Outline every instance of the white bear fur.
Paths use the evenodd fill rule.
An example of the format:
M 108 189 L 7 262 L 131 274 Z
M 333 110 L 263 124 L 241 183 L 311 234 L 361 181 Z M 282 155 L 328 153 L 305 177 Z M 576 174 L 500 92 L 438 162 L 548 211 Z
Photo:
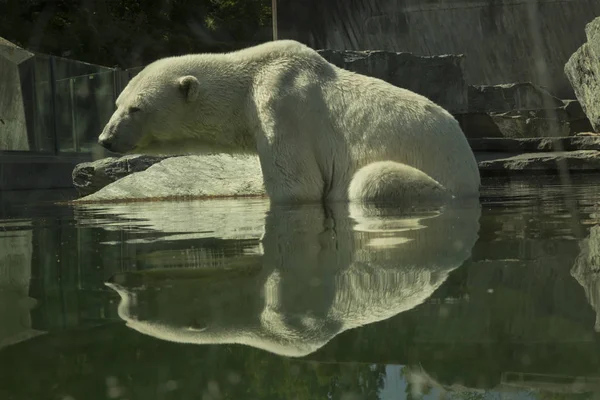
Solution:
M 117 100 L 117 108 L 100 137 L 100 143 L 110 142 L 114 151 L 127 153 L 180 154 L 215 152 L 241 153 L 256 152 L 259 156 L 267 193 L 273 202 L 372 200 L 402 201 L 413 196 L 478 196 L 480 179 L 477 163 L 459 124 L 448 112 L 425 97 L 374 78 L 341 69 L 328 62 L 315 51 L 295 41 L 280 40 L 225 54 L 198 54 L 164 58 L 150 64 L 131 80 Z

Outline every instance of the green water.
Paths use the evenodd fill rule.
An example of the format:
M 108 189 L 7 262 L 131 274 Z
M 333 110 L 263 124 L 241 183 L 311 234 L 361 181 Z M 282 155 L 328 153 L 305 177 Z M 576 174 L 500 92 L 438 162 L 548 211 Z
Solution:
M 582 175 L 567 187 L 554 177 L 523 180 L 485 179 L 480 202 L 451 204 L 441 208 L 406 209 L 332 206 L 272 207 L 263 200 L 238 200 L 117 204 L 70 207 L 53 205 L 52 200 L 71 198 L 72 193 L 0 193 L 0 399 L 94 400 L 99 399 L 341 399 L 588 399 L 600 398 L 600 203 L 600 176 Z

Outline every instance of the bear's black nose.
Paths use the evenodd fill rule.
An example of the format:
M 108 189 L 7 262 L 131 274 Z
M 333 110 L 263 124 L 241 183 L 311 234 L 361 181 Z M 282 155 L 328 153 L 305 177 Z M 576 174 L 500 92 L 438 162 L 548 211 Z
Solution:
M 112 150 L 112 141 L 109 139 L 99 139 L 98 142 L 98 144 L 105 148 L 109 150 Z

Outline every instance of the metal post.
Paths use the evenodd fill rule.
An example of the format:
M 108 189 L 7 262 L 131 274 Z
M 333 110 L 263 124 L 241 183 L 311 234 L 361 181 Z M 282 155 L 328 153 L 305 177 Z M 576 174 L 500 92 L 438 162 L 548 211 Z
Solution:
M 70 103 L 71 119 L 71 137 L 73 141 L 73 146 L 74 152 L 79 152 L 79 141 L 77 129 L 77 124 L 75 108 L 74 87 L 74 82 L 75 78 L 69 78 Z
M 60 150 L 59 148 L 58 129 L 57 115 L 56 94 L 56 68 L 54 56 L 50 56 L 49 58 L 50 74 L 50 78 L 51 100 L 51 105 L 53 125 L 52 127 L 53 133 L 53 148 L 54 154 L 58 154 Z
M 272 0 L 272 17 L 273 37 L 273 41 L 277 40 L 277 0 Z

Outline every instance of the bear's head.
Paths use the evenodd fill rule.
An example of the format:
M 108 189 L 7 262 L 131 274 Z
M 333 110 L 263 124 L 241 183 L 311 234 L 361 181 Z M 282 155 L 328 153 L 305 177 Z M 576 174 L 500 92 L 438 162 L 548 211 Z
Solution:
M 119 96 L 116 102 L 116 109 L 99 137 L 99 144 L 111 151 L 119 153 L 146 152 L 144 150 L 155 150 L 190 136 L 191 122 L 197 122 L 194 114 L 200 112 L 197 108 L 197 102 L 201 88 L 200 80 L 195 76 L 186 73 L 179 68 L 168 68 L 164 59 L 149 65 L 131 80 Z

